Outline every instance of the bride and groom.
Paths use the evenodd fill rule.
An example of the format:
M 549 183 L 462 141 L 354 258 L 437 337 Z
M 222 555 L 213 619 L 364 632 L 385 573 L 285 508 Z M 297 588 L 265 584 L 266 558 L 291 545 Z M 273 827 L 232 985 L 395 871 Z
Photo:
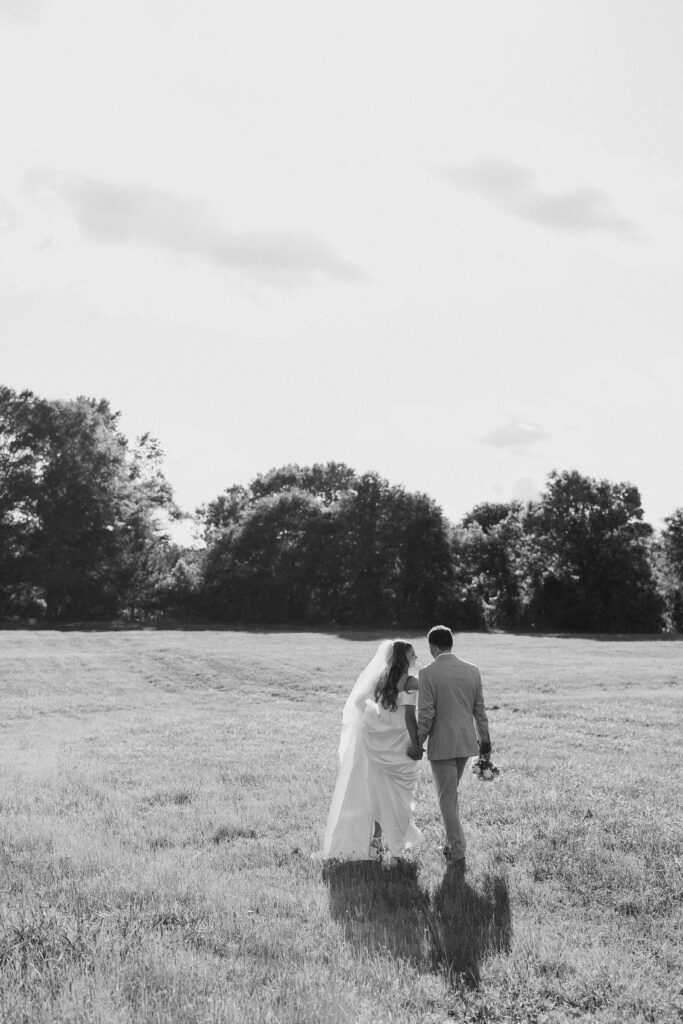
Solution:
M 427 636 L 433 662 L 414 676 L 417 659 L 413 645 L 404 640 L 384 640 L 371 661 L 359 676 L 347 700 L 343 714 L 339 754 L 340 765 L 327 822 L 323 845 L 324 859 L 359 860 L 381 859 L 383 849 L 387 847 L 393 864 L 401 861 L 406 851 L 419 845 L 424 837 L 414 823 L 415 794 L 425 741 L 446 835 L 445 857 L 462 871 L 465 867 L 465 840 L 459 817 L 458 786 L 469 757 L 490 752 L 490 740 L 479 669 L 452 654 L 453 636 L 449 628 L 436 625 Z

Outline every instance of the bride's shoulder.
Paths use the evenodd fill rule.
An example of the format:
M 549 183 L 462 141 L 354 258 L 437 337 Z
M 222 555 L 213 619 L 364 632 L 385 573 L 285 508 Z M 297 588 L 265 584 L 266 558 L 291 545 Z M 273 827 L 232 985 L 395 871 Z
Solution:
M 405 674 L 398 683 L 398 692 L 412 692 L 418 690 L 418 682 L 417 677 Z

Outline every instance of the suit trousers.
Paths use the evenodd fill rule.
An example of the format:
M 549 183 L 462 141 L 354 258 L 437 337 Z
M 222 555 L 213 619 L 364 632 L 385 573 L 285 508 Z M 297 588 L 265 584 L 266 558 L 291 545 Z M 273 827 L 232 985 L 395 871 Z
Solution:
M 440 808 L 446 832 L 446 838 L 453 860 L 458 860 L 465 857 L 465 839 L 459 817 L 458 788 L 460 781 L 469 757 L 455 757 L 447 759 L 432 760 L 430 763 Z

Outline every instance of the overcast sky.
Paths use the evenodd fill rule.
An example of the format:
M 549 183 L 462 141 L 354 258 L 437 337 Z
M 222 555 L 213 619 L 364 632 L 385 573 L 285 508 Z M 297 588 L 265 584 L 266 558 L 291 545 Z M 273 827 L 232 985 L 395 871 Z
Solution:
M 478 502 L 533 498 L 553 468 L 635 483 L 653 526 L 683 503 L 683 344 L 683 4 L 678 0 L 345 0 L 115 0 L 0 0 L 0 382 L 52 398 L 105 397 L 120 411 L 129 438 L 149 430 L 167 451 L 166 472 L 186 510 L 277 465 L 338 460 L 429 494 L 456 520 Z

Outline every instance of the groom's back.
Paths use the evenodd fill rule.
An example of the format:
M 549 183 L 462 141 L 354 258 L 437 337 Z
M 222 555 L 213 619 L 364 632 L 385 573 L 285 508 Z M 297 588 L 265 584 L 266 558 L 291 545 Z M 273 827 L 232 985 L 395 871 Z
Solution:
M 420 699 L 426 702 L 433 700 L 434 717 L 428 740 L 428 756 L 430 760 L 472 756 L 478 754 L 479 749 L 474 726 L 474 716 L 478 717 L 478 724 L 487 724 L 483 702 L 481 678 L 477 667 L 450 654 L 443 654 L 430 665 L 420 671 L 419 678 Z

